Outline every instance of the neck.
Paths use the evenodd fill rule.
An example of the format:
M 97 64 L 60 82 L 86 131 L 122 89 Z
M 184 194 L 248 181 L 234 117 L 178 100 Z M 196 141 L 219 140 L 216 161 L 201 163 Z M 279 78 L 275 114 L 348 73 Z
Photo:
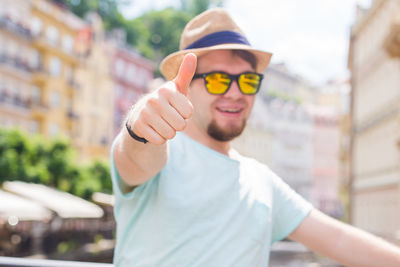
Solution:
M 219 141 L 213 138 L 205 131 L 200 129 L 195 125 L 192 123 L 188 123 L 186 128 L 184 131 L 185 134 L 194 140 L 214 150 L 227 156 L 229 156 L 229 154 L 231 147 L 230 141 L 224 141 L 226 142 Z

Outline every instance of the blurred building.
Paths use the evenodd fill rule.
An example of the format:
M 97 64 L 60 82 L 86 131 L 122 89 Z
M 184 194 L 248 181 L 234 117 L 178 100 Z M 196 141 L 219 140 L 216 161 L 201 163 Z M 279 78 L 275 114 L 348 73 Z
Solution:
M 354 225 L 395 242 L 400 243 L 400 200 L 399 137 L 400 129 L 399 125 L 400 107 L 400 61 L 398 57 L 398 41 L 394 37 L 399 26 L 400 2 L 396 0 L 375 0 L 369 9 L 358 8 L 357 18 L 351 29 L 349 60 L 348 64 L 351 71 L 352 101 L 352 132 L 351 147 L 352 209 L 351 218 Z
M 350 85 L 348 79 L 334 80 L 329 82 L 320 88 L 320 93 L 315 99 L 314 103 L 318 106 L 324 107 L 318 114 L 318 121 L 325 129 L 327 138 L 319 138 L 321 145 L 318 155 L 324 158 L 320 165 L 325 165 L 324 169 L 329 169 L 330 178 L 331 182 L 329 184 L 325 183 L 320 184 L 325 187 L 325 195 L 321 195 L 321 199 L 325 199 L 323 205 L 328 205 L 329 214 L 342 219 L 348 220 L 349 213 L 350 175 L 349 171 L 350 161 L 350 142 L 349 138 L 350 130 Z
M 252 157 L 265 164 L 270 166 L 272 161 L 272 146 L 274 134 L 268 127 L 269 119 L 269 112 L 268 107 L 260 98 L 256 97 L 255 102 L 251 116 L 247 123 L 246 127 L 244 131 L 239 137 L 234 139 L 232 143 L 233 147 L 243 155 L 247 156 Z
M 312 108 L 313 126 L 313 146 L 312 181 L 313 186 L 312 187 L 311 198 L 317 208 L 329 215 L 338 218 L 344 214 L 340 204 L 339 197 L 339 185 L 340 181 L 339 170 L 339 157 L 340 139 L 339 116 L 336 109 L 328 106 L 316 106 Z
M 72 139 L 75 137 L 78 130 L 78 122 L 79 117 L 73 109 L 78 87 L 76 81 L 75 73 L 79 63 L 78 57 L 74 50 L 74 41 L 79 30 L 85 26 L 82 20 L 81 20 L 68 11 L 53 4 L 49 1 L 41 0 L 31 0 L 31 19 L 30 23 L 33 41 L 33 46 L 37 51 L 37 67 L 33 74 L 33 82 L 35 86 L 34 98 L 32 112 L 33 116 L 38 123 L 39 132 L 45 136 L 51 137 L 62 133 Z
M 80 151 L 84 158 L 103 157 L 108 155 L 113 136 L 112 135 L 114 101 L 113 82 L 111 72 L 111 57 L 103 28 L 103 24 L 100 16 L 95 13 L 89 13 L 87 17 L 88 26 L 79 31 L 76 44 L 76 48 L 79 54 L 80 62 L 76 70 L 76 85 L 78 88 L 74 97 L 72 109 L 77 116 L 77 127 L 74 139 L 75 145 Z
M 3 0 L 0 7 L 0 92 L 0 122 L 2 126 L 19 128 L 30 133 L 39 133 L 49 138 L 59 135 L 69 138 L 74 147 L 78 149 L 81 158 L 88 159 L 98 156 L 107 156 L 112 139 L 119 130 L 126 113 L 142 94 L 146 93 L 153 78 L 154 63 L 144 58 L 126 44 L 126 34 L 122 31 L 116 30 L 106 38 L 100 17 L 90 13 L 85 21 L 77 17 L 63 6 L 49 0 Z
M 31 96 L 36 92 L 36 88 L 32 85 L 32 73 L 37 66 L 35 60 L 37 53 L 32 46 L 32 36 L 29 27 L 29 2 L 23 0 L 15 1 L 9 0 L 1 2 L 0 9 L 0 106 L 0 124 L 4 126 L 16 126 L 26 131 L 33 132 L 37 131 L 38 125 L 38 121 L 33 118 L 31 112 L 31 108 L 33 104 Z
M 110 44 L 112 45 L 111 50 L 112 55 L 111 68 L 112 75 L 114 82 L 114 111 L 113 126 L 114 136 L 120 131 L 122 123 L 124 120 L 127 113 L 133 104 L 144 94 L 148 92 L 149 85 L 153 79 L 154 63 L 143 57 L 136 51 L 132 48 L 127 46 L 126 41 L 126 33 L 122 30 L 115 30 L 108 35 Z

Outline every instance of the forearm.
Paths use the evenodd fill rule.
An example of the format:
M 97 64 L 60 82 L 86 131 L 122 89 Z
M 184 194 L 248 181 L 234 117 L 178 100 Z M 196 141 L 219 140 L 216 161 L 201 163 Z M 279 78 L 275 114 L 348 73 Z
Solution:
M 400 267 L 400 249 L 380 238 L 368 233 L 347 225 L 345 227 L 345 231 L 342 231 L 341 236 L 338 240 L 338 248 L 337 255 L 344 260 L 340 261 L 347 266 L 358 266 L 362 267 L 375 266 Z
M 345 266 L 358 267 L 376 267 L 374 266 L 396 267 L 400 266 L 400 249 L 377 237 L 358 229 L 340 222 L 329 217 L 314 209 L 305 221 L 288 237 L 294 240 L 302 243 L 314 251 L 333 259 Z
M 165 166 L 167 159 L 167 144 L 159 145 L 154 145 L 150 143 L 144 144 L 133 139 L 128 133 L 124 126 L 116 142 L 114 153 L 114 160 L 120 176 L 125 183 L 129 186 L 134 186 L 142 184 L 157 174 Z

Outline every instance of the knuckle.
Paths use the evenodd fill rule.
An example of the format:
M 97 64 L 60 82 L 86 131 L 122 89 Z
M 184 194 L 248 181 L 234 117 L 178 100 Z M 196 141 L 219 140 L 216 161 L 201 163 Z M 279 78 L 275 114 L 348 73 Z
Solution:
M 139 121 L 142 121 L 142 123 L 148 122 L 150 119 L 152 115 L 152 113 L 149 109 L 145 108 L 146 109 L 143 109 L 140 116 Z
M 158 94 L 163 97 L 169 97 L 171 94 L 171 89 L 166 87 L 163 87 L 158 90 Z
M 175 137 L 176 133 L 174 130 L 170 129 L 169 132 L 168 130 L 165 136 L 167 139 L 173 139 Z
M 186 121 L 182 118 L 178 120 L 175 125 L 175 129 L 178 131 L 181 131 L 185 129 L 186 127 Z
M 166 140 L 160 137 L 161 138 L 151 138 L 153 139 L 150 141 L 148 141 L 155 145 L 163 145 L 166 141 Z
M 149 98 L 147 102 L 148 106 L 149 106 L 155 109 L 159 109 L 160 105 L 160 103 L 159 99 L 155 97 L 150 97 L 152 98 Z
M 191 117 L 193 113 L 193 106 L 189 103 L 188 103 L 183 110 L 183 114 L 182 114 L 185 119 L 187 119 Z

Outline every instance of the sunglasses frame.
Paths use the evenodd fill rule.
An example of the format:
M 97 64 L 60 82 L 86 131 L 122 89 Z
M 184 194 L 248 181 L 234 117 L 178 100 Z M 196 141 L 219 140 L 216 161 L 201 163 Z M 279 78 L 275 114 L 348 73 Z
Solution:
M 237 74 L 230 74 L 223 71 L 212 71 L 212 72 L 196 74 L 193 76 L 193 80 L 195 79 L 202 78 L 204 81 L 207 92 L 213 95 L 223 95 L 227 93 L 230 89 L 233 81 L 236 81 L 237 84 L 240 92 L 245 95 L 253 95 L 257 94 L 260 88 L 264 75 L 259 73 L 253 72 L 245 72 Z M 224 92 L 220 94 L 211 93 L 207 87 L 208 81 L 207 83 L 206 77 L 211 74 L 215 74 L 218 73 L 226 75 L 230 78 L 230 82 L 225 92 Z M 246 74 L 253 74 L 257 75 L 260 79 L 259 84 L 256 91 L 252 94 L 244 93 L 239 83 L 239 78 L 241 75 L 245 75 Z

